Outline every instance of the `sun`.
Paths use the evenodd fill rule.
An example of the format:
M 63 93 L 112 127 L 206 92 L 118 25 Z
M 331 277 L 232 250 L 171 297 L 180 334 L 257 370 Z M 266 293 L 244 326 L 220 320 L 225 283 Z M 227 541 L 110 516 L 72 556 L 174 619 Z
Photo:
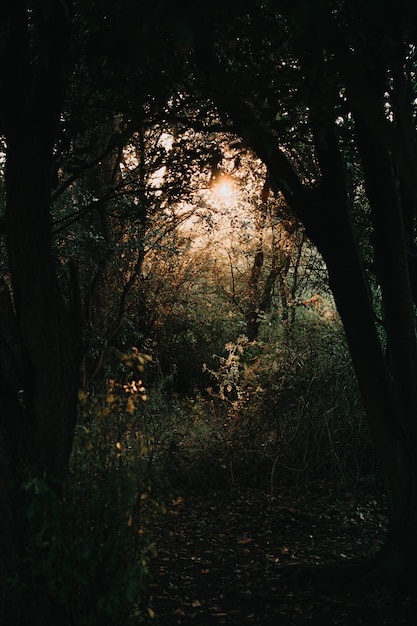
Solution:
M 223 201 L 227 201 L 232 199 L 235 194 L 235 184 L 230 176 L 224 175 L 216 182 L 212 189 L 212 192 L 218 200 Z

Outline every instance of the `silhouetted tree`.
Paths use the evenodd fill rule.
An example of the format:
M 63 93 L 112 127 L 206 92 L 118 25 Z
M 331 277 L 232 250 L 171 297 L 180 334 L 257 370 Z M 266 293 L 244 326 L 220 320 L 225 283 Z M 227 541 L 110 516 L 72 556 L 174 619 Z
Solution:
M 234 129 L 267 165 L 273 190 L 281 192 L 327 263 L 330 284 L 345 330 L 369 423 L 385 474 L 389 501 L 389 530 L 384 547 L 373 559 L 342 571 L 343 579 L 388 584 L 414 575 L 417 504 L 417 384 L 417 357 L 414 278 L 417 163 L 414 84 L 416 32 L 413 7 L 404 1 L 393 7 L 363 3 L 331 2 L 315 3 L 307 1 L 293 4 L 285 2 L 271 3 L 203 3 L 189 5 L 189 28 L 193 35 L 194 62 L 220 112 L 232 121 Z M 368 243 L 373 251 L 372 269 L 382 296 L 383 323 L 379 326 L 370 290 L 352 219 L 355 207 L 347 173 L 353 148 L 362 165 L 362 179 L 368 203 L 363 209 L 372 217 Z

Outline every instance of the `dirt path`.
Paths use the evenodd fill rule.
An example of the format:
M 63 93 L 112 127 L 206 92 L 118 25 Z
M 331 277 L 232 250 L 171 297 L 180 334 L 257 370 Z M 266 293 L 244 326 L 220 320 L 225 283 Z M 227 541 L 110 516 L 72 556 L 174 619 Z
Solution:
M 155 532 L 158 556 L 154 563 L 150 603 L 155 614 L 155 621 L 164 626 L 193 624 L 197 626 L 214 625 L 277 625 L 288 626 L 300 624 L 340 625 L 344 626 L 417 624 L 417 600 L 400 594 L 380 591 L 360 600 L 342 595 L 316 595 L 287 586 L 281 577 L 282 567 L 320 563 L 369 555 L 381 545 L 385 523 L 383 502 L 365 490 L 360 494 L 335 494 L 323 486 L 313 492 L 283 493 L 275 500 L 253 492 L 235 494 L 226 500 L 213 495 L 207 500 L 184 496 L 173 499 L 164 518 L 158 522 Z

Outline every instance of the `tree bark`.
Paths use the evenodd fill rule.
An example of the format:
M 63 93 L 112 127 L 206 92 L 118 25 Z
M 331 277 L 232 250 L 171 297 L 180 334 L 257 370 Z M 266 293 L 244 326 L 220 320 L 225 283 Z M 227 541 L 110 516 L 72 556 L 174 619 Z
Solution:
M 80 335 L 75 312 L 68 310 L 58 282 L 53 251 L 50 217 L 50 196 L 53 147 L 66 84 L 65 66 L 67 58 L 71 17 L 66 2 L 48 4 L 34 3 L 30 26 L 26 2 L 5 3 L 1 10 L 1 31 L 0 68 L 3 92 L 0 103 L 0 126 L 6 142 L 6 203 L 5 230 L 9 273 L 14 305 L 10 300 L 7 317 L 0 311 L 0 411 L 1 418 L 0 511 L 1 588 L 0 622 L 8 625 L 38 623 L 37 608 L 32 606 L 29 614 L 19 586 L 12 592 L 6 579 L 18 575 L 20 550 L 25 546 L 25 503 L 21 488 L 24 481 L 35 476 L 46 477 L 58 491 L 67 471 L 77 407 L 79 344 Z
M 7 194 L 6 235 L 10 269 L 19 335 L 27 353 L 31 371 L 26 372 L 25 392 L 25 411 L 36 435 L 33 445 L 35 463 L 41 471 L 46 470 L 60 480 L 65 474 L 71 449 L 72 433 L 76 411 L 78 339 L 75 320 L 67 310 L 58 284 L 53 256 L 49 219 L 49 189 L 45 163 L 40 162 L 39 149 L 35 141 L 30 145 L 30 132 L 27 128 L 26 142 L 8 142 L 6 182 Z M 20 163 L 22 150 L 34 159 L 24 185 L 20 181 Z
M 255 217 L 255 236 L 254 234 L 255 244 L 254 257 L 251 272 L 248 283 L 248 301 L 246 315 L 246 335 L 250 343 L 256 340 L 258 336 L 260 324 L 259 315 L 261 311 L 259 299 L 259 284 L 261 277 L 262 270 L 264 262 L 264 232 L 266 220 L 265 209 L 265 203 L 262 202 Z
M 409 268 L 409 256 L 408 243 L 413 241 L 413 225 L 409 221 L 407 230 L 401 194 L 391 159 L 385 147 L 368 129 L 358 115 L 356 123 L 358 141 L 365 175 L 367 196 L 371 205 L 374 234 L 375 265 L 378 281 L 381 286 L 386 342 L 385 358 L 395 403 L 393 412 L 398 438 L 398 473 L 389 471 L 393 478 L 390 494 L 391 510 L 388 542 L 411 570 L 410 555 L 417 556 L 416 532 L 417 528 L 417 461 L 416 457 L 417 443 L 417 346 L 413 294 Z

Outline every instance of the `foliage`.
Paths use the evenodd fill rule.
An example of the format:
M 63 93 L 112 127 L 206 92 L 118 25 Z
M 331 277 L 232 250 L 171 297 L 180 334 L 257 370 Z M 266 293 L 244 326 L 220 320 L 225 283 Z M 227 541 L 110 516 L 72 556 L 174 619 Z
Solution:
M 306 310 L 300 313 L 289 337 L 284 327 L 276 330 L 273 337 L 249 343 L 244 336 L 226 345 L 227 356 L 220 358 L 218 370 L 211 372 L 216 385 L 211 397 L 226 422 L 231 446 L 246 451 L 262 451 L 269 460 L 269 475 L 272 487 L 281 480 L 307 481 L 330 476 L 343 481 L 355 480 L 375 471 L 375 457 L 360 404 L 359 392 L 339 321 L 327 306 L 322 312 Z
M 153 412 L 154 422 L 162 424 L 159 429 L 163 433 L 154 462 L 154 471 L 168 474 L 173 489 L 180 483 L 198 491 L 237 488 L 242 485 L 252 485 L 274 493 L 281 484 L 310 484 L 318 480 L 333 478 L 336 482 L 354 484 L 377 471 L 374 450 L 363 414 L 357 384 L 339 320 L 330 301 L 322 299 L 319 309 L 310 305 L 302 306 L 290 331 L 282 324 L 270 327 L 266 318 L 260 339 L 252 343 L 243 335 L 225 344 L 224 352 L 213 358 L 211 365 L 203 365 L 204 373 L 211 378 L 205 390 L 184 398 L 167 395 L 162 412 Z M 150 392 L 155 407 L 162 398 L 155 389 Z
M 332 310 L 326 307 L 321 311 L 302 310 L 290 338 L 282 334 L 271 351 L 264 356 L 260 365 L 250 366 L 247 372 L 247 381 L 253 376 L 259 379 L 258 385 L 263 391 L 259 408 L 255 405 L 252 411 L 253 418 L 258 413 L 261 420 L 271 429 L 270 434 L 276 454 L 275 461 L 278 481 L 280 473 L 292 472 L 299 475 L 333 478 L 343 481 L 357 480 L 375 472 L 375 455 L 361 405 L 360 395 L 340 322 Z M 265 345 L 259 348 L 265 350 Z
M 140 385 L 123 386 L 116 398 L 114 380 L 104 396 L 89 398 L 81 394 L 82 415 L 77 429 L 69 476 L 65 489 L 64 498 L 60 499 L 44 477 L 27 480 L 22 486 L 28 540 L 22 559 L 23 579 L 14 583 L 23 587 L 23 593 L 28 602 L 47 607 L 53 606 L 62 623 L 90 626 L 101 623 L 112 624 L 128 623 L 129 617 L 134 615 L 135 624 L 152 615 L 151 607 L 141 605 L 150 577 L 150 562 L 156 553 L 150 530 L 154 517 L 164 510 L 162 503 L 154 500 L 149 471 L 148 447 L 139 433 L 132 433 L 131 415 L 134 410 L 132 400 L 143 403 L 144 391 Z

